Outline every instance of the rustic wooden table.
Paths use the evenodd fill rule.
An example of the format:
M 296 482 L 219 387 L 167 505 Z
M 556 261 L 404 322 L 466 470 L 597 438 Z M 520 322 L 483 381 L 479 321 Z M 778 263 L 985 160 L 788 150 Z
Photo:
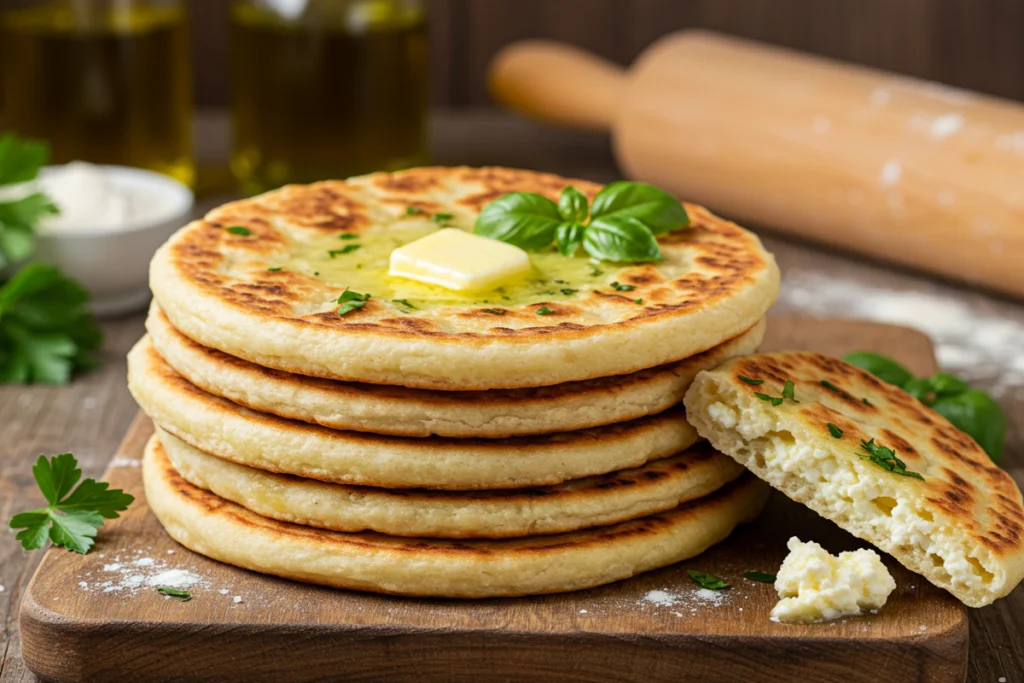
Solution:
M 775 310 L 872 318 L 920 328 L 934 338 L 942 365 L 999 394 L 1011 424 L 1003 466 L 1024 486 L 1024 353 L 1018 350 L 1024 335 L 1024 305 L 789 241 L 764 233 L 766 246 L 776 254 L 784 275 L 783 291 Z M 124 355 L 143 332 L 142 313 L 104 323 L 107 334 L 101 369 L 81 377 L 65 388 L 7 386 L 0 388 L 0 520 L 42 504 L 31 474 L 31 463 L 40 455 L 74 451 L 87 477 L 100 475 L 137 411 L 125 385 Z M 447 164 L 493 164 L 534 168 L 603 181 L 616 177 L 615 167 L 604 138 L 544 129 L 497 113 L 439 113 L 433 123 L 436 162 Z M 1024 588 L 992 606 L 971 612 L 971 655 L 968 679 L 971 683 L 1024 682 Z M 0 638 L 0 683 L 37 681 L 22 662 L 17 624 L 18 604 L 42 552 L 24 552 L 10 530 L 0 533 L 0 612 L 3 616 L 3 632 Z M 224 116 L 201 116 L 197 128 L 202 159 L 223 159 L 230 138 Z M 219 201 L 214 199 L 202 202 L 201 210 Z

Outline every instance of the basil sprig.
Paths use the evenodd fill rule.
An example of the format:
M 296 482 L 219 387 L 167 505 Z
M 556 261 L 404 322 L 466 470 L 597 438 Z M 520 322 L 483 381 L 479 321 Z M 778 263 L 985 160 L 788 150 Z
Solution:
M 973 438 L 994 462 L 998 462 L 1002 454 L 1007 431 L 1007 418 L 997 401 L 987 393 L 970 387 L 966 382 L 952 375 L 940 372 L 928 377 L 915 377 L 908 369 L 889 357 L 872 352 L 862 351 L 843 356 L 845 361 L 871 373 L 885 381 L 901 387 L 924 404 L 944 417 L 955 426 Z
M 590 256 L 603 260 L 618 262 L 660 261 L 663 257 L 655 236 L 689 225 L 688 214 L 680 202 L 670 194 L 646 183 L 621 181 L 607 185 L 594 198 L 593 204 L 588 207 L 587 196 L 570 185 L 564 188 L 557 203 L 539 194 L 526 192 L 515 192 L 504 195 L 486 205 L 477 218 L 474 229 L 476 234 L 512 244 L 528 251 L 541 250 L 556 242 L 561 253 L 566 256 L 573 256 L 581 245 Z

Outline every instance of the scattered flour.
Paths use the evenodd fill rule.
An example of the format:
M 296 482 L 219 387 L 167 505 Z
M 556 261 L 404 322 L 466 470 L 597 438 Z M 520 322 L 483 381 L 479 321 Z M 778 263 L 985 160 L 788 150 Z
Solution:
M 819 116 L 814 119 L 812 123 L 812 131 L 818 134 L 824 134 L 828 133 L 831 127 L 831 122 L 827 117 Z
M 902 175 L 902 167 L 900 162 L 894 159 L 890 159 L 882 167 L 879 178 L 879 182 L 884 186 L 890 187 L 898 184 Z
M 874 106 L 879 107 L 885 106 L 891 99 L 891 93 L 885 89 L 876 89 L 870 94 L 869 99 L 870 103 Z
M 582 609 L 578 612 L 581 614 L 587 614 L 588 612 L 588 610 L 584 609 Z
M 243 601 L 242 597 L 237 595 L 233 597 L 233 602 L 236 604 L 242 603 Z
M 964 121 L 963 116 L 953 113 L 942 115 L 933 120 L 930 126 L 929 131 L 932 136 L 938 138 L 945 138 L 955 133 L 962 128 Z
M 6 588 L 2 585 L 0 585 L 0 592 L 3 592 L 5 589 Z
M 122 467 L 137 468 L 141 466 L 141 460 L 132 458 L 118 457 L 111 460 L 110 465 L 112 467 Z
M 651 590 L 643 598 L 644 601 L 659 606 L 669 606 L 674 605 L 679 598 L 679 596 L 664 590 Z
M 641 599 L 639 603 L 659 607 L 678 607 L 689 608 L 690 614 L 696 614 L 701 610 L 710 607 L 718 607 L 723 605 L 728 601 L 729 595 L 727 591 L 716 591 L 705 588 L 699 588 L 695 590 L 677 593 L 666 590 L 654 590 L 647 592 Z M 684 616 L 683 612 L 675 610 L 672 614 L 678 617 Z
M 165 586 L 182 589 L 204 586 L 206 582 L 203 577 L 184 569 L 172 567 L 162 560 L 155 559 L 140 549 L 116 555 L 99 569 L 88 572 L 77 582 L 79 589 L 88 592 L 117 593 L 128 598 L 142 592 L 148 592 L 159 586 Z

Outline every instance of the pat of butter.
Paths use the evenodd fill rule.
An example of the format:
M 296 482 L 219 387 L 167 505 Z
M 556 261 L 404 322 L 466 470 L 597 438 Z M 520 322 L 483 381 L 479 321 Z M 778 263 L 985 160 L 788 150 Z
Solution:
M 389 275 L 407 278 L 457 291 L 486 289 L 528 272 L 532 269 L 528 254 L 520 248 L 507 243 L 483 237 L 455 228 L 445 228 L 396 249 L 390 255 Z

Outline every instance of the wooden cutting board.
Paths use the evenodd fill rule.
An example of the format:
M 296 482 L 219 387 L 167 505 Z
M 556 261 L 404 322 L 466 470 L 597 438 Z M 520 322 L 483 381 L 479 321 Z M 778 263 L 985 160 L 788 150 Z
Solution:
M 820 542 L 833 553 L 864 545 L 814 513 L 776 494 L 760 519 L 701 556 L 675 566 L 598 589 L 546 597 L 471 601 L 406 599 L 328 589 L 255 574 L 206 559 L 179 546 L 166 535 L 145 504 L 138 460 L 153 427 L 142 415 L 133 425 L 103 478 L 139 498 L 126 515 L 102 528 L 95 549 L 84 557 L 59 548 L 48 551 L 29 586 L 21 610 L 22 647 L 27 666 L 45 679 L 60 681 L 276 681 L 334 680 L 400 683 L 538 681 L 718 683 L 745 681 L 790 683 L 795 678 L 852 683 L 960 682 L 966 675 L 968 626 L 965 609 L 957 600 L 886 558 L 898 585 L 888 604 L 877 614 L 809 626 L 782 625 L 768 620 L 776 598 L 773 587 L 743 579 L 748 570 L 776 571 L 786 553 L 785 542 L 791 535 Z M 874 349 L 898 358 L 919 374 L 935 370 L 931 342 L 915 330 L 859 321 L 772 317 L 764 349 L 802 348 L 837 354 L 856 349 Z M 185 569 L 204 578 L 187 602 L 163 597 L 151 587 L 131 588 L 138 577 L 172 569 Z M 717 574 L 732 584 L 732 589 L 704 599 L 684 571 L 690 568 Z

